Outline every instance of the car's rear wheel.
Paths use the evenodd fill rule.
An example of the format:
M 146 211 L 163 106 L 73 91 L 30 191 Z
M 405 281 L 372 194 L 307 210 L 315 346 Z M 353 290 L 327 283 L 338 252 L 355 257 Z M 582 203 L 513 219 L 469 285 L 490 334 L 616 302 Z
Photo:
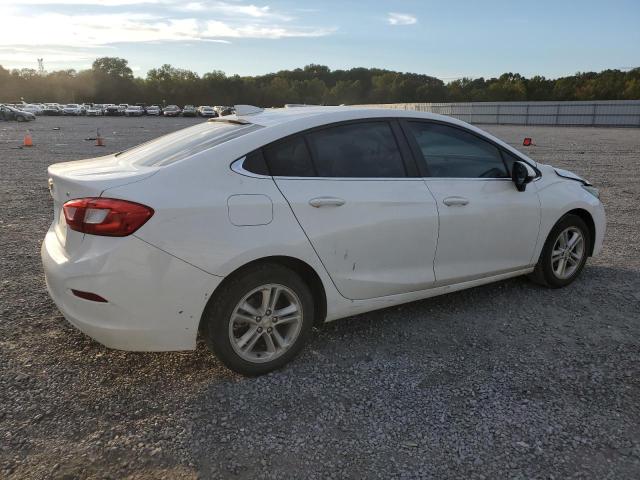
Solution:
M 209 303 L 202 320 L 204 336 L 209 347 L 228 368 L 244 375 L 260 375 L 281 367 L 293 359 L 305 344 L 313 326 L 314 302 L 312 294 L 308 286 L 296 272 L 277 264 L 262 264 L 239 272 L 222 285 Z
M 552 229 L 546 241 L 538 263 L 531 277 L 536 282 L 552 288 L 560 288 L 573 282 L 583 269 L 587 259 L 591 243 L 590 232 L 584 221 L 576 215 L 566 215 Z

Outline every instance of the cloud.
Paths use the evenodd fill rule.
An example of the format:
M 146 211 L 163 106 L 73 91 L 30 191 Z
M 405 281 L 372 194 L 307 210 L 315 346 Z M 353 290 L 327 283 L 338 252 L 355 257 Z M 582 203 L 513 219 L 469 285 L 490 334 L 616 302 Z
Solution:
M 267 5 L 263 6 L 257 6 L 253 4 L 248 4 L 230 3 L 222 1 L 200 0 L 196 0 L 185 3 L 183 2 L 176 2 L 170 5 L 172 9 L 180 11 L 187 11 L 206 12 L 227 17 L 239 18 L 246 17 L 256 19 L 267 19 L 285 21 L 289 21 L 293 19 L 291 16 L 275 12 Z
M 111 9 L 95 14 L 82 13 L 76 14 L 47 11 L 30 14 L 15 7 L 7 9 L 0 8 L 0 16 L 4 19 L 0 34 L 0 45 L 8 46 L 17 43 L 35 45 L 54 45 L 72 47 L 100 46 L 121 43 L 177 41 L 203 41 L 229 43 L 225 38 L 263 38 L 316 37 L 332 34 L 336 29 L 323 27 L 311 27 L 289 22 L 290 17 L 272 11 L 269 6 L 259 6 L 235 3 L 194 1 L 180 4 L 184 15 L 171 15 L 171 9 L 148 9 L 149 13 L 129 13 L 125 11 L 114 13 Z M 108 4 L 133 3 L 133 0 L 101 0 Z M 168 5 L 172 0 L 145 0 L 159 4 Z M 60 3 L 72 3 L 88 0 L 54 0 Z M 188 11 L 198 12 L 197 18 L 185 17 Z M 25 34 L 24 25 L 28 25 L 29 35 Z M 24 1 L 42 2 L 47 0 L 20 0 Z M 218 13 L 205 16 L 204 11 Z M 135 0 L 139 3 L 144 0 Z
M 2 2 L 8 5 L 15 4 L 16 6 L 29 5 L 36 5 L 45 6 L 49 5 L 54 6 L 73 6 L 77 5 L 90 6 L 96 6 L 96 2 L 91 0 L 20 0 L 18 1 L 6 0 Z M 100 0 L 99 5 L 97 6 L 108 7 L 117 7 L 137 5 L 149 6 L 152 5 L 169 5 L 175 3 L 177 3 L 176 0 Z
M 190 18 L 164 19 L 145 14 L 70 15 L 52 13 L 26 17 L 16 16 L 0 28 L 0 45 L 10 45 L 18 39 L 22 45 L 52 45 L 72 47 L 94 47 L 126 42 L 192 41 L 197 40 L 217 41 L 228 44 L 226 40 L 213 38 L 203 34 L 204 26 L 198 19 Z M 30 35 L 19 34 L 24 31 L 24 25 L 29 25 Z
M 0 0 L 0 18 L 4 19 L 0 33 L 0 64 L 14 67 L 33 66 L 39 57 L 44 57 L 47 65 L 83 65 L 92 58 L 105 53 L 101 50 L 125 43 L 206 42 L 229 44 L 234 39 L 272 39 L 318 37 L 332 34 L 336 28 L 305 24 L 304 19 L 298 19 L 287 12 L 273 9 L 269 6 L 230 0 L 102 0 L 98 3 L 93 0 Z M 24 33 L 28 25 L 28 34 Z
M 253 38 L 276 39 L 295 37 L 318 37 L 328 35 L 334 32 L 336 29 L 314 28 L 288 28 L 275 26 L 253 25 L 245 25 L 233 27 L 223 22 L 213 20 L 206 22 L 207 27 L 202 34 L 204 37 L 241 38 Z
M 417 17 L 411 14 L 401 13 L 394 13 L 392 12 L 388 14 L 387 20 L 390 25 L 398 26 L 403 25 L 412 25 L 417 23 Z

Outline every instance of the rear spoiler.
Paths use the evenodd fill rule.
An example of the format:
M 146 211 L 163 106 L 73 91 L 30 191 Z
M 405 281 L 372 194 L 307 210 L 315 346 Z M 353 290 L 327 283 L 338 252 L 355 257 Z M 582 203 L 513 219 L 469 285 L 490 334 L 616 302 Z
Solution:
M 253 122 L 250 122 L 244 119 L 238 118 L 220 117 L 216 117 L 218 118 L 211 118 L 207 121 L 212 123 L 219 122 L 235 124 L 244 125 L 250 124 Z

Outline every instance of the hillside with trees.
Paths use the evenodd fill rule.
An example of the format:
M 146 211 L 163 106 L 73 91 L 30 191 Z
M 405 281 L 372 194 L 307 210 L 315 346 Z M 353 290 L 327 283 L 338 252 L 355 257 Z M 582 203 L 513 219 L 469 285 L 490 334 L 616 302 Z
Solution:
M 640 99 L 640 67 L 628 71 L 607 70 L 600 72 L 584 72 L 552 80 L 538 75 L 528 79 L 518 73 L 505 73 L 496 78 L 461 79 L 446 83 L 437 78 L 422 74 L 398 72 L 373 68 L 354 68 L 347 70 L 332 70 L 325 66 L 312 64 L 295 70 L 286 70 L 259 76 L 228 76 L 224 72 L 215 70 L 202 75 L 166 64 L 148 71 L 145 78 L 135 77 L 126 59 L 112 57 L 103 57 L 95 60 L 91 69 L 41 72 L 31 69 L 8 70 L 0 66 L 0 102 L 16 102 L 22 99 L 28 102 L 72 102 L 172 104 L 191 104 L 230 105 L 241 103 L 270 107 L 291 103 L 324 104 L 344 104 L 422 102 L 616 100 L 627 99 Z

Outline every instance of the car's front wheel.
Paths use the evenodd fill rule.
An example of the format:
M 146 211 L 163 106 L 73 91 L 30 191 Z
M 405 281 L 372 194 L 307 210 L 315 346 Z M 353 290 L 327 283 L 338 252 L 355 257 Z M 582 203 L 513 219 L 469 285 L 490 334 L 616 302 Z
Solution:
M 588 228 L 584 221 L 578 216 L 570 214 L 563 217 L 552 229 L 545 243 L 538 263 L 531 277 L 536 282 L 552 288 L 560 288 L 572 283 L 578 276 L 584 267 L 589 253 L 592 239 Z
M 209 347 L 228 368 L 244 375 L 260 375 L 281 367 L 294 358 L 305 344 L 313 326 L 314 300 L 309 287 L 295 271 L 277 264 L 265 264 L 248 268 L 236 274 L 221 286 L 209 303 L 202 320 L 204 336 Z

